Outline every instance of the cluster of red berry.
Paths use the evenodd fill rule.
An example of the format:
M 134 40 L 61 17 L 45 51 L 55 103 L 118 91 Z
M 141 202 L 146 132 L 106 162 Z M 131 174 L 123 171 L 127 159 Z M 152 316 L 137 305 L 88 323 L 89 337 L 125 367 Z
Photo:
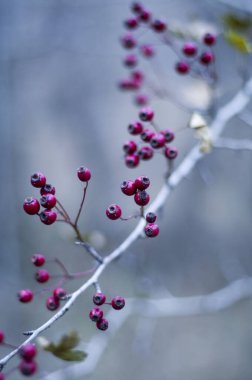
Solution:
M 133 140 L 128 141 L 123 145 L 123 149 L 125 154 L 125 163 L 128 168 L 133 168 L 139 165 L 140 159 L 144 161 L 150 160 L 153 156 L 155 150 L 163 149 L 163 154 L 165 158 L 169 160 L 173 160 L 177 157 L 178 153 L 177 148 L 166 145 L 172 142 L 175 138 L 175 134 L 171 129 L 159 130 L 157 126 L 153 121 L 154 117 L 154 111 L 150 107 L 146 107 L 141 109 L 139 113 L 139 117 L 140 121 L 136 121 L 128 125 L 128 132 L 132 135 L 136 136 L 140 136 L 141 142 L 147 143 L 150 145 L 144 145 L 138 148 L 138 144 Z M 144 127 L 143 122 L 149 122 L 149 127 L 147 128 Z
M 121 310 L 125 305 L 125 300 L 123 297 L 119 296 L 114 297 L 111 301 L 112 302 L 106 302 L 106 295 L 100 292 L 98 292 L 94 294 L 93 299 L 93 303 L 98 306 L 100 306 L 104 304 L 111 305 L 113 309 L 117 310 Z M 99 307 L 94 307 L 94 308 L 90 310 L 89 316 L 92 321 L 95 322 L 98 329 L 104 331 L 108 329 L 109 324 L 107 320 L 108 319 L 103 318 L 104 313 L 103 312 Z

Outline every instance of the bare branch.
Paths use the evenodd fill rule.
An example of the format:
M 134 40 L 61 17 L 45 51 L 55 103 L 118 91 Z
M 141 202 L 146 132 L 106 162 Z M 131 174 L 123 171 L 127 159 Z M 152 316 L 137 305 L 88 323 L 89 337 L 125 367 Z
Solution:
M 233 150 L 252 150 L 252 140 L 247 139 L 239 140 L 234 139 L 230 138 L 219 138 L 214 142 L 213 146 L 216 148 L 225 148 Z

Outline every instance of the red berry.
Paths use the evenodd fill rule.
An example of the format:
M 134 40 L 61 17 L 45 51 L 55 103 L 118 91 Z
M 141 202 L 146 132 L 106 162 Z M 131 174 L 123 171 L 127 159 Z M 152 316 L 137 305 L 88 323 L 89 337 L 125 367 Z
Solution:
M 178 154 L 178 150 L 174 147 L 166 147 L 164 150 L 164 155 L 170 160 L 172 160 L 176 158 Z
M 153 47 L 149 45 L 142 45 L 140 48 L 140 50 L 143 56 L 147 58 L 148 58 L 152 57 L 155 53 L 155 51 Z
M 165 31 L 167 27 L 166 23 L 163 20 L 157 19 L 153 21 L 151 25 L 152 29 L 157 32 L 161 32 Z
M 98 328 L 100 330 L 104 331 L 108 329 L 108 325 L 109 325 L 107 320 L 104 318 L 101 319 L 96 322 L 97 329 Z
M 144 129 L 140 136 L 143 141 L 148 142 L 151 140 L 151 139 L 155 134 L 156 133 L 149 129 Z
M 40 193 L 42 196 L 48 194 L 50 194 L 55 195 L 56 189 L 55 191 L 55 187 L 51 186 L 53 185 L 47 184 L 40 189 Z
M 46 177 L 44 176 L 45 175 L 39 172 L 37 172 L 35 173 L 31 176 L 31 183 L 34 187 L 39 188 L 43 187 L 44 185 L 45 187 L 46 181 Z
M 129 67 L 134 67 L 137 63 L 137 57 L 133 54 L 129 54 L 131 55 L 127 55 L 124 59 L 124 64 Z
M 148 188 L 150 184 L 150 181 L 148 177 L 146 176 L 141 176 L 137 178 L 134 183 L 136 188 L 140 190 L 144 190 Z
M 197 52 L 198 49 L 196 43 L 192 42 L 188 42 L 184 44 L 182 49 L 184 54 L 188 56 L 193 56 L 198 53 Z
M 158 235 L 159 233 L 159 229 L 158 225 L 157 225 L 153 223 L 150 223 L 146 225 L 144 229 L 145 235 L 148 237 L 154 237 Z
M 56 221 L 57 217 L 57 214 L 53 211 L 49 210 L 45 210 L 39 214 L 41 222 L 47 225 L 51 225 L 52 224 Z
M 130 196 L 134 195 L 136 191 L 135 182 L 131 180 L 126 180 L 128 181 L 123 181 L 121 185 L 121 190 L 125 195 Z
M 127 142 L 123 145 L 123 149 L 126 154 L 133 154 L 137 149 L 137 144 L 135 143 L 136 142 L 131 140 Z
M 136 18 L 132 17 L 133 18 L 130 18 L 124 21 L 126 22 L 124 22 L 125 26 L 129 29 L 134 29 L 138 27 L 138 20 Z
M 94 308 L 90 311 L 89 315 L 90 319 L 94 322 L 96 322 L 100 320 L 101 318 L 102 320 L 103 315 L 103 311 L 98 308 Z
M 33 375 L 36 371 L 37 370 L 37 366 L 36 362 L 32 361 L 30 361 L 22 360 L 19 365 L 19 369 L 21 373 L 25 376 L 29 376 Z
M 134 167 L 138 166 L 139 162 L 139 156 L 136 154 L 129 154 L 131 155 L 126 155 L 125 158 L 125 162 L 126 166 L 130 168 L 134 168 Z
M 151 121 L 153 119 L 154 115 L 154 111 L 149 107 L 144 107 L 146 108 L 142 108 L 139 113 L 139 118 L 143 121 Z
M 150 223 L 154 223 L 156 221 L 157 215 L 155 213 L 151 212 L 150 212 L 146 214 L 146 218 L 145 216 L 147 222 Z
M 60 304 L 60 301 L 54 297 L 52 296 L 51 296 L 47 298 L 46 302 L 46 306 L 48 310 L 53 311 L 59 308 Z
M 136 104 L 140 106 L 144 106 L 144 105 L 148 104 L 149 100 L 147 95 L 143 94 L 138 94 L 136 95 L 134 100 Z
M 206 51 L 204 52 L 203 52 L 200 58 L 200 62 L 205 65 L 208 65 L 213 62 L 214 58 L 214 56 L 212 52 L 210 51 Z
M 144 78 L 144 76 L 143 72 L 139 70 L 136 70 L 132 72 L 131 75 L 132 79 L 138 82 L 142 82 Z
M 166 141 L 164 135 L 160 133 L 157 133 L 151 138 L 150 142 L 151 146 L 155 149 L 156 149 L 160 148 L 164 146 Z
M 5 380 L 5 375 L 2 373 L 0 373 L 0 380 Z
M 119 206 L 115 204 L 111 204 L 106 210 L 106 214 L 108 218 L 112 220 L 116 220 L 116 219 L 120 218 L 121 214 L 121 210 L 120 206 Z
M 26 197 L 23 204 L 23 208 L 26 213 L 30 215 L 34 215 L 38 213 L 40 209 L 40 205 L 38 200 L 34 198 L 30 197 Z
M 20 290 L 17 295 L 20 302 L 25 303 L 30 302 L 33 298 L 33 292 L 31 290 L 27 289 L 22 289 L 24 290 Z
M 111 306 L 116 310 L 121 310 L 125 305 L 125 300 L 124 298 L 120 296 L 117 296 L 113 298 L 111 302 Z
M 137 14 L 142 12 L 143 11 L 143 7 L 141 3 L 137 2 L 134 2 L 131 7 L 131 8 L 134 13 L 138 13 Z
M 3 331 L 1 329 L 0 332 L 0 344 L 4 342 L 5 338 L 5 335 Z
M 142 10 L 139 16 L 139 20 L 144 22 L 148 22 L 149 21 L 151 17 L 151 13 L 147 10 L 146 9 L 142 9 Z
M 153 149 L 151 147 L 147 146 L 143 146 L 138 152 L 138 154 L 140 158 L 140 159 L 144 160 L 148 160 L 152 158 L 154 153 Z
M 169 143 L 174 140 L 175 136 L 174 132 L 172 130 L 168 129 L 165 130 L 160 131 L 160 133 L 164 135 L 166 142 Z
M 35 277 L 36 281 L 40 283 L 44 283 L 48 281 L 50 277 L 49 272 L 47 270 L 43 269 L 38 269 L 35 275 Z
M 24 360 L 29 362 L 36 356 L 37 352 L 36 346 L 35 345 L 31 343 L 28 343 L 21 347 L 20 351 L 20 355 Z
M 186 62 L 181 61 L 177 63 L 175 67 L 176 71 L 180 74 L 185 74 L 189 72 L 190 67 L 188 63 Z
M 150 200 L 150 197 L 148 193 L 144 190 L 143 191 L 139 191 L 135 194 L 134 199 L 136 204 L 140 206 L 144 206 L 148 204 Z
M 99 305 L 99 306 L 105 303 L 106 299 L 106 297 L 103 293 L 99 292 L 96 292 L 93 297 L 93 300 L 94 304 Z
M 124 90 L 135 90 L 139 89 L 140 85 L 140 82 L 132 79 L 124 79 L 119 82 L 119 87 Z
M 53 296 L 56 300 L 60 300 L 64 298 L 66 296 L 66 292 L 65 289 L 61 288 L 55 288 L 53 292 Z
M 211 33 L 206 33 L 203 38 L 203 42 L 207 45 L 210 46 L 215 44 L 216 40 L 216 36 Z
M 129 34 L 124 35 L 121 39 L 121 42 L 124 48 L 129 49 L 133 48 L 135 47 L 137 43 L 135 37 L 131 34 L 127 33 Z
M 129 124 L 128 128 L 128 132 L 133 135 L 136 135 L 140 134 L 143 130 L 143 126 L 140 122 L 136 121 L 137 122 L 132 122 L 134 123 Z
M 33 264 L 34 265 L 38 267 L 42 266 L 45 262 L 45 258 L 44 255 L 37 253 L 38 254 L 34 254 L 31 259 L 31 260 Z
M 40 203 L 44 208 L 51 209 L 55 206 L 57 201 L 55 196 L 51 194 L 45 194 L 47 195 L 43 195 L 40 200 Z
M 77 175 L 80 181 L 84 182 L 88 182 L 91 178 L 91 172 L 88 168 L 84 167 L 79 167 L 77 170 Z

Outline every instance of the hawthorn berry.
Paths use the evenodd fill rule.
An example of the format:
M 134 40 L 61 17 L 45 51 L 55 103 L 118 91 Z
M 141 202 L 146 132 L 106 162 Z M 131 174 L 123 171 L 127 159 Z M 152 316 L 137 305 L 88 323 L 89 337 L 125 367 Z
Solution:
M 136 189 L 135 182 L 131 180 L 126 180 L 128 181 L 123 181 L 121 185 L 121 190 L 125 195 L 130 196 L 134 195 L 136 193 Z
M 214 34 L 210 33 L 206 33 L 203 38 L 203 42 L 207 45 L 210 46 L 215 44 L 216 40 L 216 36 Z
M 150 223 L 154 223 L 156 220 L 157 216 L 156 214 L 152 212 L 148 212 L 146 215 L 146 217 L 145 217 L 147 222 Z
M 151 13 L 147 10 L 143 8 L 142 8 L 141 12 L 139 16 L 139 20 L 143 22 L 148 22 L 151 18 Z
M 135 187 L 140 190 L 144 190 L 148 188 L 150 184 L 150 181 L 148 177 L 146 176 L 141 176 L 137 178 L 134 182 Z
M 148 225 L 147 223 L 144 229 L 145 235 L 148 237 L 156 237 L 159 233 L 159 228 L 157 224 L 152 223 L 148 223 Z
M 210 51 L 206 51 L 202 53 L 200 57 L 200 62 L 205 65 L 208 65 L 213 62 L 214 58 L 214 56 L 212 52 Z
M 148 58 L 152 57 L 155 53 L 155 52 L 154 48 L 150 45 L 142 45 L 140 48 L 140 50 L 143 56 L 147 58 Z
M 142 82 L 144 78 L 144 76 L 143 72 L 139 70 L 136 70 L 132 72 L 131 75 L 131 76 L 133 80 L 138 82 Z
M 157 134 L 154 134 L 150 141 L 150 143 L 152 147 L 152 148 L 156 149 L 160 148 L 164 146 L 166 141 L 164 135 L 160 133 L 155 133 Z
M 36 281 L 40 283 L 44 283 L 48 281 L 50 277 L 49 272 L 47 270 L 43 269 L 38 269 L 35 275 L 35 277 Z
M 34 265 L 38 267 L 42 266 L 45 262 L 45 258 L 44 255 L 37 253 L 33 255 L 31 259 L 33 265 Z
M 128 125 L 128 132 L 133 135 L 138 135 L 138 134 L 142 133 L 143 129 L 143 125 L 139 122 L 137 121 L 135 122 L 134 122 Z
M 36 344 L 30 343 L 26 343 L 28 344 L 23 345 L 20 350 L 20 355 L 24 360 L 29 362 L 30 361 L 35 357 L 37 353 L 37 349 L 35 345 Z
M 53 311 L 57 309 L 60 305 L 60 301 L 54 297 L 52 296 L 51 296 L 47 298 L 46 302 L 46 306 L 48 310 Z
M 139 89 L 140 85 L 140 82 L 133 79 L 124 79 L 119 82 L 119 87 L 124 90 L 135 90 Z
M 64 298 L 66 296 L 66 292 L 65 289 L 57 287 L 57 289 L 56 287 L 53 291 L 53 296 L 56 300 L 60 300 Z
M 125 162 L 126 166 L 130 168 L 134 168 L 134 167 L 138 166 L 139 162 L 139 156 L 136 154 L 130 154 L 125 156 Z
M 152 148 L 148 146 L 143 146 L 138 152 L 138 154 L 140 158 L 140 159 L 144 160 L 148 160 L 152 158 L 154 153 Z
M 130 29 L 134 29 L 138 27 L 138 20 L 134 17 L 130 18 L 128 18 L 124 23 L 127 28 Z
M 151 25 L 152 29 L 156 32 L 161 32 L 165 31 L 167 27 L 166 23 L 163 20 L 157 19 L 153 21 Z
M 20 290 L 17 295 L 20 302 L 24 303 L 28 303 L 29 302 L 33 299 L 33 292 L 31 290 L 27 289 L 22 289 L 24 290 Z
M 56 189 L 55 191 L 55 187 L 54 187 L 50 184 L 45 184 L 45 186 L 44 186 L 40 189 L 40 193 L 42 196 L 48 194 L 50 194 L 55 195 Z
M 135 153 L 135 152 L 137 149 L 137 143 L 136 145 L 135 141 L 131 140 L 127 142 L 123 145 L 123 149 L 126 154 L 131 154 Z
M 2 373 L 0 373 L 0 380 L 5 380 L 5 375 Z
M 112 220 L 116 220 L 116 219 L 120 218 L 121 214 L 121 209 L 119 205 L 115 204 L 111 204 L 106 210 L 106 214 L 108 218 Z
M 22 360 L 19 365 L 19 369 L 21 373 L 25 376 L 29 376 L 33 375 L 36 371 L 37 370 L 37 366 L 36 362 L 32 361 L 30 361 Z
M 100 320 L 101 318 L 102 320 L 103 315 L 103 311 L 101 309 L 97 308 L 93 308 L 90 312 L 89 315 L 90 319 L 94 322 L 96 322 Z
M 153 119 L 154 115 L 154 111 L 149 107 L 145 107 L 140 110 L 139 115 L 140 120 L 145 121 L 151 121 Z
M 40 200 L 40 203 L 44 208 L 51 209 L 54 207 L 55 207 L 57 201 L 55 196 L 51 194 L 45 194 L 47 195 L 43 195 Z
M 164 135 L 165 139 L 166 142 L 169 143 L 173 141 L 175 137 L 175 135 L 173 131 L 169 129 L 165 129 L 167 130 L 161 130 L 160 133 Z
M 1 329 L 0 332 L 0 344 L 4 342 L 5 338 L 5 335 L 3 331 Z
M 151 139 L 155 134 L 156 133 L 149 129 L 144 129 L 140 136 L 143 141 L 145 142 L 149 142 Z
M 144 105 L 148 104 L 149 99 L 148 99 L 147 95 L 143 94 L 138 94 L 136 95 L 134 100 L 136 104 L 140 106 L 144 106 Z
M 109 325 L 107 320 L 104 318 L 102 318 L 96 322 L 96 325 L 98 329 L 103 331 L 107 330 Z
M 136 41 L 135 37 L 131 34 L 127 33 L 129 34 L 124 35 L 121 39 L 121 42 L 124 48 L 129 49 L 133 48 L 135 47 L 137 42 Z
M 84 182 L 88 182 L 91 178 L 91 171 L 87 168 L 82 166 L 77 169 L 77 175 L 80 181 Z
M 38 213 L 40 209 L 40 205 L 38 200 L 34 198 L 30 197 L 26 197 L 23 204 L 23 208 L 26 213 L 30 215 L 34 215 Z
M 105 294 L 100 292 L 96 292 L 93 297 L 93 302 L 94 304 L 99 306 L 105 303 L 106 299 L 106 298 Z
M 34 173 L 31 177 L 31 182 L 32 186 L 37 187 L 35 188 L 40 188 L 44 186 L 45 186 L 46 182 L 46 177 L 44 176 L 45 175 L 39 172 Z
M 172 160 L 176 158 L 178 154 L 178 150 L 174 147 L 165 147 L 164 151 L 164 155 L 170 160 Z
M 134 67 L 137 63 L 137 59 L 136 55 L 132 54 L 128 55 L 124 58 L 124 64 L 129 67 Z
M 111 306 L 116 310 L 121 310 L 125 305 L 125 300 L 124 298 L 120 296 L 117 296 L 113 298 L 111 302 Z
M 187 62 L 181 61 L 179 62 L 177 62 L 177 64 L 175 66 L 176 71 L 180 74 L 187 74 L 189 72 L 190 68 L 189 64 Z
M 56 221 L 57 217 L 57 215 L 54 211 L 45 209 L 43 212 L 40 213 L 40 218 L 41 222 L 47 225 L 51 225 L 52 224 Z
M 150 197 L 148 193 L 144 190 L 143 191 L 139 191 L 135 194 L 134 199 L 135 203 L 140 206 L 144 206 L 148 204 L 150 200 Z
M 186 42 L 183 46 L 182 50 L 183 52 L 186 56 L 193 56 L 197 54 L 197 50 L 198 50 L 196 43 L 192 42 Z

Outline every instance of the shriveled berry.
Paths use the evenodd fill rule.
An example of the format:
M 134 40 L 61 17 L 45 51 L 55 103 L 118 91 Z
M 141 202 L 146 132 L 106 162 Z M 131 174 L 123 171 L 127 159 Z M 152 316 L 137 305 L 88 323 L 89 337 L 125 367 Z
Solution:
M 50 210 L 45 210 L 39 214 L 41 222 L 47 225 L 51 225 L 52 224 L 56 221 L 57 217 L 57 215 L 54 211 Z
M 80 181 L 84 182 L 88 182 L 91 178 L 91 171 L 87 168 L 82 166 L 77 169 L 77 175 Z
M 139 162 L 139 156 L 136 154 L 129 154 L 131 155 L 126 155 L 125 158 L 125 162 L 126 166 L 130 168 L 134 168 L 134 167 L 138 166 Z
M 125 195 L 130 196 L 134 195 L 136 191 L 135 182 L 131 180 L 126 180 L 122 182 L 121 186 L 121 190 Z
M 132 54 L 128 55 L 124 58 L 124 64 L 129 67 L 133 67 L 136 66 L 137 62 L 137 58 L 136 55 Z
M 120 296 L 117 296 L 113 298 L 111 302 L 111 306 L 116 310 L 121 310 L 125 305 L 125 300 L 124 298 Z
M 162 21 L 164 20 L 157 19 L 153 21 L 151 25 L 152 29 L 156 32 L 162 32 L 166 30 L 167 28 L 166 22 Z
M 149 237 L 156 237 L 159 233 L 159 229 L 158 225 L 157 225 L 153 223 L 149 223 L 145 226 L 144 231 L 146 236 Z
M 178 154 L 178 150 L 174 147 L 166 147 L 164 150 L 164 155 L 170 160 L 172 160 L 176 158 Z
M 203 38 L 203 42 L 207 45 L 210 46 L 215 44 L 216 40 L 216 36 L 214 34 L 210 33 L 206 33 Z
M 134 36 L 133 35 L 128 33 L 129 34 L 124 35 L 121 39 L 122 46 L 127 49 L 130 49 L 135 47 L 137 43 L 137 42 Z
M 38 267 L 42 266 L 45 262 L 45 258 L 44 255 L 37 253 L 33 255 L 31 259 L 33 265 L 34 265 Z
M 213 62 L 214 58 L 214 56 L 212 52 L 210 51 L 206 51 L 202 53 L 200 57 L 200 62 L 205 65 L 208 65 Z
M 33 375 L 36 371 L 37 369 L 37 365 L 35 361 L 30 361 L 22 360 L 19 365 L 19 369 L 21 373 L 25 376 L 29 376 Z
M 90 319 L 94 322 L 96 322 L 100 320 L 101 318 L 102 320 L 103 315 L 103 311 L 101 309 L 97 308 L 93 308 L 90 312 L 89 315 Z
M 134 100 L 136 105 L 143 106 L 148 104 L 149 100 L 148 96 L 144 94 L 138 94 L 136 95 Z
M 169 129 L 164 129 L 166 130 L 161 130 L 160 133 L 164 135 L 165 139 L 166 142 L 169 143 L 174 140 L 175 136 L 174 132 L 173 131 Z
M 142 45 L 140 48 L 141 53 L 144 57 L 148 58 L 152 57 L 155 53 L 155 52 L 154 48 L 150 45 Z
M 156 133 L 151 139 L 150 142 L 151 146 L 155 149 L 156 149 L 160 148 L 164 146 L 166 141 L 164 135 L 160 133 Z
M 155 134 L 156 133 L 149 129 L 144 129 L 140 136 L 143 141 L 145 142 L 149 142 L 151 139 Z
M 30 215 L 34 215 L 38 213 L 40 209 L 40 205 L 38 200 L 34 198 L 30 197 L 26 197 L 23 204 L 23 208 L 26 213 Z
M 44 186 L 40 189 L 40 193 L 42 196 L 48 194 L 50 194 L 55 195 L 56 189 L 55 191 L 55 187 L 54 187 L 50 184 L 45 184 L 45 186 Z
M 134 123 L 129 124 L 128 128 L 128 132 L 133 135 L 136 135 L 140 134 L 143 130 L 143 126 L 140 122 L 136 121 L 137 122 L 132 122 Z
M 47 270 L 43 269 L 38 269 L 35 275 L 35 277 L 36 281 L 40 283 L 44 283 L 48 281 L 50 277 L 49 272 Z
M 149 107 L 145 107 L 140 110 L 139 115 L 140 120 L 145 121 L 151 121 L 153 119 L 154 115 L 154 111 Z
M 126 154 L 131 154 L 135 153 L 135 152 L 137 149 L 137 143 L 136 145 L 135 141 L 131 140 L 127 142 L 123 145 L 123 149 Z
M 60 301 L 54 297 L 52 296 L 51 296 L 47 298 L 46 302 L 46 306 L 48 310 L 53 311 L 59 308 L 60 304 Z
M 198 51 L 197 44 L 193 42 L 186 42 L 183 46 L 182 50 L 185 55 L 188 56 L 193 56 L 197 54 L 197 49 Z
M 134 2 L 131 7 L 131 8 L 133 12 L 139 14 L 137 13 L 141 13 L 143 9 L 143 5 L 142 4 L 138 2 Z
M 147 146 L 143 146 L 138 152 L 138 154 L 140 158 L 140 159 L 144 160 L 148 160 L 152 158 L 154 153 L 153 149 L 151 147 Z
M 58 287 L 54 289 L 53 292 L 53 296 L 56 300 L 60 300 L 64 298 L 66 295 L 66 290 L 62 288 Z
M 157 216 L 156 214 L 152 212 L 148 212 L 146 215 L 146 217 L 145 217 L 147 222 L 150 223 L 154 223 L 156 221 L 157 217 Z
M 0 344 L 4 342 L 5 338 L 5 335 L 3 331 L 1 329 L 0 332 Z
M 134 183 L 135 183 L 135 187 L 140 190 L 144 190 L 148 188 L 150 184 L 150 181 L 148 177 L 146 176 L 141 176 L 137 178 Z
M 98 329 L 103 331 L 107 330 L 109 325 L 107 320 L 104 318 L 101 319 L 96 322 L 96 325 Z
M 134 17 L 130 18 L 127 18 L 129 19 L 125 20 L 124 24 L 126 27 L 126 28 L 130 29 L 134 29 L 138 27 L 138 23 L 139 24 L 137 19 Z
M 187 62 L 181 61 L 179 62 L 177 62 L 177 64 L 175 66 L 176 71 L 180 74 L 187 74 L 189 72 L 190 68 L 189 64 Z
M 24 290 L 20 290 L 17 295 L 20 302 L 24 303 L 28 303 L 29 302 L 33 299 L 33 292 L 31 290 L 27 289 L 22 289 Z
M 95 305 L 99 305 L 99 306 L 105 303 L 106 299 L 106 298 L 105 294 L 100 292 L 96 292 L 93 297 L 93 302 Z
M 106 214 L 108 218 L 112 220 L 116 220 L 116 219 L 120 218 L 121 214 L 121 209 L 119 205 L 115 204 L 111 204 L 106 210 Z
M 148 204 L 150 200 L 150 197 L 148 193 L 144 190 L 143 191 L 139 191 L 135 194 L 134 199 L 136 204 L 140 206 L 144 206 Z
M 28 344 L 23 345 L 19 351 L 20 355 L 24 360 L 29 362 L 30 361 L 35 357 L 37 353 L 37 349 L 35 345 L 36 344 L 30 343 L 26 343 Z
M 39 172 L 34 173 L 31 177 L 31 182 L 32 186 L 37 187 L 35 188 L 40 188 L 44 186 L 45 186 L 46 182 L 46 177 L 44 176 L 45 175 Z
M 55 207 L 57 201 L 55 196 L 51 194 L 45 194 L 47 195 L 43 195 L 40 200 L 40 203 L 44 208 L 51 209 L 54 207 Z
M 143 22 L 148 22 L 151 18 L 151 13 L 146 9 L 142 9 L 142 10 L 139 16 L 139 20 Z

